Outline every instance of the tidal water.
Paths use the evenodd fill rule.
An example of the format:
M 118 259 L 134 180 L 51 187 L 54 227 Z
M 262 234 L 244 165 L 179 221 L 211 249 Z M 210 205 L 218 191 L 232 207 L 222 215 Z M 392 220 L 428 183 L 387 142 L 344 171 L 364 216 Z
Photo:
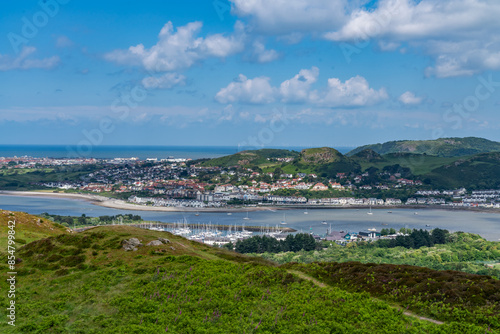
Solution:
M 402 227 L 422 229 L 442 228 L 452 231 L 461 231 L 479 234 L 486 239 L 492 241 L 500 241 L 500 214 L 496 213 L 473 212 L 467 211 L 451 211 L 431 209 L 414 210 L 410 209 L 390 209 L 392 213 L 385 209 L 373 209 L 373 215 L 367 215 L 368 209 L 317 209 L 309 208 L 306 215 L 304 210 L 300 209 L 248 212 L 249 220 L 242 219 L 247 216 L 247 212 L 233 212 L 230 216 L 225 213 L 216 213 L 200 212 L 198 217 L 194 212 L 159 212 L 128 210 L 121 210 L 97 206 L 81 200 L 12 196 L 0 195 L 0 209 L 27 212 L 31 214 L 39 214 L 46 212 L 52 214 L 78 216 L 85 214 L 93 217 L 105 215 L 129 214 L 130 213 L 139 215 L 145 220 L 165 222 L 175 222 L 186 219 L 188 223 L 208 223 L 229 225 L 264 226 L 277 226 L 284 220 L 288 223 L 284 226 L 293 228 L 299 231 L 324 235 L 331 224 L 332 230 L 340 231 L 357 232 L 373 228 L 379 231 L 383 228 L 394 228 L 398 230 Z M 321 223 L 326 220 L 327 226 Z

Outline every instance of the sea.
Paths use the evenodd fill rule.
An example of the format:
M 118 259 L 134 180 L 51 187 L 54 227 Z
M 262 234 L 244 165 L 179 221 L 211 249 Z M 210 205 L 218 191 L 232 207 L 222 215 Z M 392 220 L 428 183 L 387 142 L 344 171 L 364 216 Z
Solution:
M 477 212 L 457 210 L 419 209 L 389 209 L 373 209 L 373 215 L 367 215 L 368 209 L 316 209 L 312 207 L 307 209 L 274 210 L 242 212 L 232 212 L 230 216 L 225 212 L 197 212 L 159 212 L 115 209 L 98 206 L 84 200 L 0 195 L 0 209 L 6 210 L 27 212 L 31 214 L 40 214 L 46 212 L 51 214 L 77 216 L 84 214 L 91 217 L 96 217 L 106 215 L 132 214 L 141 216 L 145 220 L 171 223 L 175 222 L 186 221 L 190 224 L 207 223 L 226 225 L 271 227 L 280 226 L 290 227 L 303 232 L 325 235 L 328 229 L 335 231 L 357 232 L 372 229 L 379 231 L 383 228 L 393 228 L 397 230 L 403 227 L 430 230 L 434 228 L 440 228 L 452 231 L 462 231 L 478 234 L 490 241 L 500 241 L 500 214 L 491 212 Z M 287 225 L 281 225 L 280 221 L 285 221 Z M 248 215 L 249 219 L 243 219 Z
M 0 157 L 21 157 L 26 156 L 40 158 L 46 157 L 55 158 L 74 158 L 78 157 L 106 159 L 136 157 L 142 160 L 149 158 L 165 159 L 170 157 L 190 159 L 213 158 L 229 155 L 245 150 L 254 150 L 264 148 L 273 148 L 294 150 L 299 151 L 308 147 L 249 147 L 227 146 L 107 146 L 101 145 L 90 147 L 82 147 L 66 145 L 0 145 Z M 335 147 L 343 154 L 348 152 L 355 147 Z

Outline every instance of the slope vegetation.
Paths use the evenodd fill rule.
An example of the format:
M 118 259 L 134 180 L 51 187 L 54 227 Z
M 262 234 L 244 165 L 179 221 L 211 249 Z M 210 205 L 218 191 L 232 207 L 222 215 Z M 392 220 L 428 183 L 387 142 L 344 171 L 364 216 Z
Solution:
M 32 241 L 57 235 L 69 233 L 69 230 L 63 226 L 46 219 L 42 219 L 22 212 L 14 212 L 6 210 L 0 210 L 0 246 L 2 251 L 6 249 L 8 232 L 8 226 L 12 225 L 15 232 L 15 240 L 17 244 L 24 244 Z M 15 222 L 15 224 L 9 224 L 9 220 Z
M 262 149 L 260 150 L 250 150 L 239 152 L 235 154 L 230 155 L 218 158 L 211 159 L 202 163 L 203 166 L 228 167 L 237 166 L 257 166 L 266 164 L 270 164 L 270 159 L 285 158 L 295 158 L 298 156 L 298 152 L 294 151 L 278 149 Z
M 19 281 L 16 301 L 18 321 L 15 328 L 8 328 L 11 333 L 277 333 L 371 333 L 375 330 L 381 333 L 484 333 L 487 328 L 483 323 L 469 323 L 454 319 L 442 325 L 405 316 L 404 311 L 372 298 L 366 293 L 348 292 L 311 271 L 316 278 L 311 281 L 307 278 L 307 268 L 294 268 L 295 272 L 262 259 L 246 256 L 196 243 L 165 232 L 151 231 L 125 226 L 110 226 L 94 228 L 78 234 L 61 234 L 32 242 L 19 249 L 17 255 L 21 260 L 17 267 Z M 123 241 L 138 238 L 144 244 L 135 251 L 125 251 Z M 7 305 L 6 296 L 1 295 L 0 306 L 3 311 Z M 160 238 L 169 239 L 150 247 L 146 244 Z M 1 322 L 0 332 L 7 331 L 7 324 Z
M 465 156 L 482 153 L 495 152 L 500 151 L 500 143 L 481 138 L 473 137 L 468 137 L 464 138 L 443 138 L 435 140 L 414 140 L 392 141 L 383 143 L 361 146 L 351 151 L 346 155 L 351 156 L 367 149 L 370 149 L 382 155 L 390 153 L 408 153 L 433 155 L 443 157 L 454 157 Z

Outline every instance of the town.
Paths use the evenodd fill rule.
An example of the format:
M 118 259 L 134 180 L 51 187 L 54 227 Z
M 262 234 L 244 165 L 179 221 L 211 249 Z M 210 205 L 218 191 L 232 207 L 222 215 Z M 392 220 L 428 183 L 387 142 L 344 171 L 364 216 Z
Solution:
M 335 178 L 331 179 L 311 173 L 283 173 L 278 167 L 272 172 L 263 172 L 257 168 L 203 166 L 200 161 L 170 157 L 166 159 L 149 158 L 144 160 L 133 158 L 98 159 L 90 158 L 58 159 L 54 158 L 13 157 L 0 159 L 0 173 L 7 175 L 31 174 L 37 181 L 24 185 L 30 189 L 51 189 L 59 192 L 96 194 L 121 199 L 134 204 L 162 207 L 209 208 L 218 208 L 249 205 L 254 206 L 371 206 L 434 205 L 454 207 L 467 207 L 500 208 L 500 189 L 468 190 L 464 188 L 456 189 L 434 189 L 415 177 L 410 178 L 397 170 L 367 171 L 360 173 L 337 173 Z M 74 168 L 87 168 L 82 171 L 76 176 Z

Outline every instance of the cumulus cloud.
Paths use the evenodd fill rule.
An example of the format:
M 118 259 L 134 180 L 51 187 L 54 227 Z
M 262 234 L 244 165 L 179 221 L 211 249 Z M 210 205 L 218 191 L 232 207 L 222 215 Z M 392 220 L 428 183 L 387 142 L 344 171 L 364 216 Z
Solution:
M 332 78 L 328 79 L 328 85 L 326 91 L 322 97 L 321 94 L 312 94 L 316 95 L 313 99 L 323 106 L 332 107 L 344 106 L 353 107 L 372 105 L 388 98 L 388 94 L 384 88 L 377 90 L 370 87 L 368 81 L 363 77 L 357 76 L 347 80 L 343 83 L 337 78 Z
M 175 86 L 180 85 L 185 85 L 185 76 L 175 73 L 167 73 L 161 76 L 153 76 L 144 78 L 142 81 L 143 86 L 148 89 L 169 89 Z
M 233 3 L 232 13 L 248 20 L 250 27 L 256 32 L 261 34 L 276 35 L 282 40 L 290 39 L 289 43 L 295 43 L 306 35 L 322 36 L 324 39 L 339 43 L 375 40 L 382 51 L 392 52 L 398 49 L 402 52 L 413 51 L 424 52 L 435 60 L 435 64 L 426 69 L 426 74 L 438 77 L 450 77 L 472 75 L 485 70 L 500 70 L 500 38 L 498 34 L 500 27 L 500 2 L 496 0 L 378 0 L 374 6 L 366 6 L 367 0 L 277 0 L 273 1 L 257 0 L 229 0 Z
M 303 69 L 296 75 L 292 78 L 281 83 L 280 87 L 280 91 L 281 97 L 283 102 L 304 102 L 309 99 L 310 89 L 312 84 L 316 82 L 319 75 L 319 70 L 317 67 L 313 67 L 310 69 Z
M 422 103 L 423 99 L 422 97 L 418 97 L 413 93 L 409 91 L 408 91 L 404 93 L 399 97 L 399 101 L 406 105 L 414 105 Z
M 60 57 L 54 56 L 49 58 L 37 59 L 29 57 L 36 52 L 36 47 L 29 47 L 25 46 L 21 51 L 17 57 L 13 58 L 7 55 L 0 55 L 0 71 L 18 70 L 39 69 L 52 69 L 58 65 L 60 61 Z
M 262 42 L 258 41 L 254 41 L 253 45 L 253 57 L 257 62 L 261 63 L 265 63 L 270 62 L 276 60 L 279 56 L 278 52 L 272 49 L 269 50 L 265 48 L 265 46 Z
M 238 102 L 242 103 L 259 104 L 271 103 L 275 101 L 275 88 L 271 87 L 269 82 L 270 78 L 266 77 L 259 77 L 252 79 L 248 79 L 245 75 L 240 74 L 237 79 L 226 87 L 221 89 L 216 95 L 215 98 L 219 103 L 231 103 Z
M 316 66 L 309 69 L 303 69 L 296 75 L 292 78 L 281 83 L 279 88 L 272 87 L 269 82 L 271 80 L 267 77 L 258 77 L 253 79 L 249 79 L 240 73 L 238 79 L 219 91 L 214 99 L 221 103 L 244 103 L 263 104 L 275 102 L 277 98 L 284 102 L 301 103 L 307 103 L 323 107 L 358 107 L 377 104 L 389 97 L 384 87 L 377 90 L 370 87 L 368 82 L 365 78 L 358 76 L 348 79 L 343 83 L 337 78 L 332 78 L 328 79 L 328 84 L 326 88 L 320 91 L 311 89 L 311 86 L 316 82 L 319 75 L 319 70 Z
M 147 48 L 142 44 L 130 47 L 126 50 L 116 50 L 104 55 L 107 60 L 120 64 L 140 66 L 144 67 L 146 70 L 154 72 L 164 72 L 185 69 L 204 59 L 211 57 L 223 58 L 242 51 L 244 47 L 244 28 L 242 24 L 238 22 L 235 26 L 235 30 L 233 34 L 229 36 L 218 34 L 209 35 L 205 37 L 198 37 L 202 27 L 202 22 L 191 22 L 184 26 L 178 27 L 175 31 L 173 24 L 169 21 L 161 30 L 158 36 L 158 42 L 150 48 Z
M 374 39 L 382 40 L 381 46 L 391 46 L 388 50 L 394 50 L 399 42 L 407 42 L 411 47 L 420 48 L 436 59 L 436 64 L 426 70 L 426 75 L 434 75 L 438 77 L 448 77 L 470 75 L 485 70 L 495 70 L 500 69 L 500 39 L 497 33 L 500 28 L 500 2 L 493 0 L 448 0 L 438 1 L 424 0 L 420 1 L 406 0 L 381 0 L 375 10 L 358 9 L 351 12 L 349 19 L 340 29 L 335 29 L 323 35 L 326 39 L 334 41 L 354 41 Z
M 346 0 L 276 0 L 272 1 L 260 0 L 230 0 L 233 4 L 232 13 L 242 17 L 249 17 L 252 25 L 255 30 L 261 33 L 276 34 L 289 34 L 293 32 L 311 32 L 335 28 L 341 25 L 345 17 L 345 10 L 349 2 Z

